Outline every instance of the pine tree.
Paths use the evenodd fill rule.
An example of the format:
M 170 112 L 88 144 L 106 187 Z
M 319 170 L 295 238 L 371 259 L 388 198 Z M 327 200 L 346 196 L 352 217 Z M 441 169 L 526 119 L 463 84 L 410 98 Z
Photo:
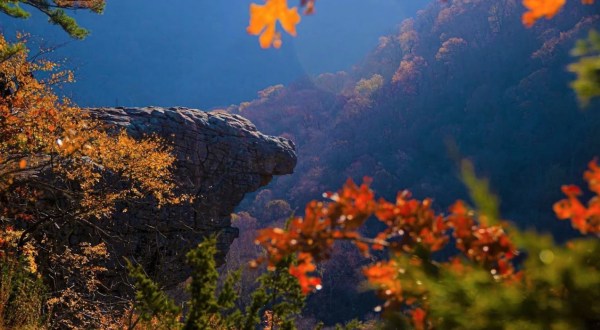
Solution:
M 138 325 L 159 329 L 183 329 L 187 330 L 206 329 L 229 329 L 252 330 L 261 325 L 267 325 L 274 329 L 296 329 L 294 321 L 304 305 L 305 298 L 296 279 L 290 274 L 287 265 L 291 259 L 282 260 L 281 266 L 258 277 L 259 286 L 252 294 L 252 301 L 243 313 L 238 300 L 236 285 L 240 278 L 240 271 L 229 273 L 220 289 L 218 289 L 218 274 L 214 257 L 216 251 L 216 238 L 209 237 L 187 254 L 188 262 L 192 269 L 190 284 L 187 288 L 190 298 L 187 302 L 187 313 L 180 315 L 181 310 L 175 304 L 143 271 L 140 267 L 129 266 L 130 276 L 135 280 L 136 294 L 135 313 L 139 317 L 128 327 L 134 329 Z
M 66 11 L 83 10 L 87 10 L 99 14 L 103 12 L 105 5 L 105 0 L 13 0 L 0 0 L 0 11 L 11 17 L 23 19 L 30 17 L 30 12 L 23 8 L 22 5 L 32 8 L 41 12 L 47 16 L 50 23 L 58 25 L 73 38 L 82 39 L 88 35 L 89 31 L 79 26 L 74 18 L 68 15 Z

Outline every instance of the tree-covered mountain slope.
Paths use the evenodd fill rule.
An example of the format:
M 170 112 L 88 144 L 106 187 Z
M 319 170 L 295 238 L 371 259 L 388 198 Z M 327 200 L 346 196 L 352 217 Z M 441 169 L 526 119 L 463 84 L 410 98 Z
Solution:
M 270 186 L 274 197 L 288 200 L 292 206 L 300 209 L 308 200 L 320 197 L 323 191 L 336 189 L 349 177 L 359 180 L 364 176 L 372 176 L 374 189 L 389 198 L 399 189 L 408 188 L 418 196 L 432 196 L 440 207 L 445 207 L 457 198 L 467 196 L 458 178 L 457 157 L 471 158 L 479 173 L 489 178 L 493 188 L 501 198 L 503 215 L 519 224 L 562 233 L 569 230 L 568 225 L 552 221 L 551 204 L 561 198 L 560 185 L 567 182 L 578 182 L 587 162 L 599 153 L 600 105 L 594 102 L 582 111 L 569 85 L 575 76 L 567 71 L 567 65 L 574 60 L 569 54 L 577 39 L 585 36 L 591 28 L 600 26 L 599 7 L 570 3 L 551 21 L 542 20 L 530 29 L 521 24 L 523 8 L 520 2 L 512 0 L 433 2 L 414 17 L 401 22 L 396 33 L 380 38 L 379 46 L 349 72 L 330 73 L 306 78 L 288 86 L 272 86 L 260 92 L 258 99 L 227 109 L 247 117 L 266 133 L 291 137 L 299 150 L 299 162 L 294 175 L 280 178 Z

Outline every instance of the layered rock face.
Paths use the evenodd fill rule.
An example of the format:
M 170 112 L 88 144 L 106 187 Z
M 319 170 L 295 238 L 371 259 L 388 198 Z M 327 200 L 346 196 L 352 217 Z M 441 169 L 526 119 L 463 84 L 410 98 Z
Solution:
M 185 253 L 194 247 L 207 235 L 217 234 L 219 253 L 216 260 L 221 264 L 229 247 L 238 234 L 237 229 L 231 226 L 230 215 L 246 193 L 254 191 L 268 183 L 274 175 L 291 174 L 296 164 L 296 156 L 294 144 L 287 139 L 265 135 L 257 131 L 253 124 L 241 116 L 218 112 L 204 112 L 196 109 L 147 107 L 143 108 L 117 108 L 86 109 L 92 116 L 118 128 L 125 128 L 132 137 L 156 134 L 172 145 L 177 158 L 175 173 L 179 188 L 178 192 L 195 196 L 193 203 L 185 205 L 168 206 L 157 209 L 142 205 L 126 205 L 127 213 L 117 213 L 113 220 L 104 224 L 102 228 L 114 236 L 108 240 L 115 265 L 121 262 L 124 256 L 137 261 L 164 286 L 169 287 L 183 281 L 189 274 L 185 261 Z

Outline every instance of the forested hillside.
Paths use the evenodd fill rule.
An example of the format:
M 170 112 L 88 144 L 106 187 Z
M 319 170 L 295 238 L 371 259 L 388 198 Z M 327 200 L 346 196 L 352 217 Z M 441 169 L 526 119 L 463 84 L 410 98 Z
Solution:
M 600 127 L 599 104 L 595 103 L 580 111 L 574 94 L 567 85 L 575 76 L 567 71 L 567 65 L 574 60 L 569 54 L 577 39 L 586 35 L 589 29 L 600 24 L 597 8 L 572 4 L 551 21 L 542 21 L 529 30 L 520 24 L 522 8 L 518 1 L 453 1 L 446 3 L 434 3 L 415 17 L 401 22 L 397 34 L 381 37 L 379 47 L 351 71 L 326 74 L 306 78 L 288 86 L 274 86 L 261 91 L 258 99 L 228 109 L 250 119 L 264 132 L 290 137 L 298 148 L 299 162 L 295 175 L 279 178 L 270 188 L 276 198 L 286 199 L 298 207 L 323 192 L 340 186 L 349 177 L 359 180 L 366 175 L 374 177 L 373 187 L 385 196 L 392 196 L 398 187 L 406 187 L 419 196 L 432 196 L 444 206 L 465 193 L 457 177 L 456 156 L 469 157 L 489 180 L 501 198 L 504 215 L 522 225 L 557 231 L 568 230 L 561 224 L 542 222 L 551 212 L 547 206 L 560 197 L 559 184 L 579 179 L 581 171 L 600 145 L 594 134 Z
M 458 198 L 466 198 L 466 191 L 459 178 L 458 158 L 469 158 L 475 165 L 477 172 L 489 179 L 493 190 L 500 198 L 502 216 L 525 228 L 534 227 L 543 232 L 552 232 L 561 241 L 576 234 L 567 223 L 555 221 L 551 205 L 561 197 L 560 185 L 566 182 L 580 182 L 585 165 L 600 149 L 597 133 L 600 128 L 600 104 L 596 102 L 583 109 L 579 108 L 575 95 L 568 86 L 575 76 L 567 71 L 567 65 L 574 60 L 569 53 L 578 39 L 586 36 L 589 29 L 600 26 L 599 5 L 585 6 L 571 1 L 552 21 L 539 21 L 530 29 L 521 24 L 523 9 L 519 1 L 509 0 L 492 1 L 463 1 L 433 2 L 415 17 L 402 22 L 394 34 L 381 37 L 379 46 L 351 70 L 308 77 L 288 86 L 272 86 L 260 92 L 257 99 L 228 109 L 249 118 L 264 132 L 291 138 L 296 144 L 299 162 L 294 175 L 279 178 L 253 199 L 248 198 L 242 208 L 256 218 L 260 228 L 278 217 L 266 211 L 269 201 L 281 199 L 289 202 L 289 208 L 301 213 L 308 200 L 319 198 L 324 191 L 335 191 L 348 177 L 360 182 L 363 176 L 373 176 L 372 188 L 385 197 L 393 200 L 398 189 L 410 189 L 418 198 L 433 197 L 439 208 L 449 205 Z M 355 283 L 361 277 L 343 264 L 359 265 L 357 257 L 346 256 L 346 261 L 325 265 L 324 289 L 315 295 L 313 310 L 319 318 L 340 321 L 345 313 L 370 310 L 364 297 L 355 296 L 341 307 L 336 298 L 349 296 L 346 283 Z
M 600 328 L 600 169 L 600 69 L 600 5 L 593 0 L 437 0 L 408 20 L 398 9 L 398 29 L 384 37 L 362 61 L 346 71 L 304 77 L 291 84 L 271 86 L 260 91 L 256 100 L 209 111 L 177 106 L 83 108 L 69 99 L 63 86 L 76 78 L 68 65 L 51 60 L 53 49 L 32 41 L 29 33 L 0 32 L 0 329 L 156 329 L 175 330 L 376 329 L 563 330 Z M 295 45 L 292 36 L 317 37 L 303 19 L 315 13 L 327 27 L 337 25 L 351 1 L 330 1 L 330 8 L 315 0 L 247 0 L 247 38 L 262 53 Z M 144 74 L 123 75 L 149 86 L 146 74 L 161 76 L 155 63 L 180 65 L 187 79 L 197 79 L 190 64 L 212 66 L 201 59 L 169 47 L 165 40 L 189 43 L 195 32 L 171 21 L 158 24 L 141 10 L 123 14 L 126 18 L 143 17 L 152 28 L 150 42 L 133 29 L 120 29 L 127 40 L 143 40 L 144 46 L 164 48 L 179 58 L 155 61 L 140 48 L 129 51 L 114 43 L 109 51 L 89 49 L 115 59 L 123 55 L 143 68 Z M 0 0 L 0 15 L 17 20 L 40 14 L 70 37 L 83 40 L 91 34 L 77 13 L 103 14 L 106 0 Z M 202 86 L 225 82 L 229 91 L 259 83 L 270 74 L 248 60 L 257 57 L 236 47 L 219 53 L 217 74 L 202 78 Z M 369 35 L 366 23 L 373 19 L 369 11 L 394 2 L 353 0 L 366 8 L 357 14 L 355 26 L 342 28 L 339 36 L 355 34 L 356 45 Z M 344 53 L 329 32 L 317 36 L 327 59 L 317 64 L 341 68 L 352 53 L 337 57 L 331 49 Z M 194 85 L 162 76 L 177 92 L 163 89 L 160 96 L 188 95 Z M 192 18 L 217 30 L 228 21 L 208 11 Z M 259 60 L 273 71 L 279 70 L 274 57 L 292 65 L 299 60 L 285 52 Z M 128 87 L 95 59 L 88 58 L 124 94 Z M 229 70 L 240 59 L 252 74 L 240 79 Z M 204 35 L 237 43 L 198 23 Z M 107 87 L 96 80 L 93 95 L 110 93 Z M 317 10 L 331 9 L 336 20 L 318 15 Z M 226 17 L 240 24 L 239 11 Z M 210 100 L 237 98 L 234 92 Z

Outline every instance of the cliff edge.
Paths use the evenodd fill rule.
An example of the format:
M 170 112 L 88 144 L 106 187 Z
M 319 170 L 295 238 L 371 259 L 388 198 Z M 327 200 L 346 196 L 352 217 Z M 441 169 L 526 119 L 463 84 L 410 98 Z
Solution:
M 288 139 L 261 134 L 250 121 L 240 116 L 217 111 L 209 112 L 179 107 L 166 108 L 156 107 L 130 108 L 117 107 L 85 109 L 94 117 L 117 129 L 124 128 L 133 137 L 155 134 L 163 138 L 173 146 L 173 151 L 177 158 L 175 173 L 178 184 L 178 192 L 194 196 L 194 201 L 190 204 L 167 206 L 157 209 L 142 203 L 134 205 L 124 205 L 111 221 L 107 221 L 100 227 L 113 235 L 108 241 L 113 265 L 118 269 L 124 257 L 134 260 L 140 264 L 163 285 L 169 287 L 185 280 L 189 274 L 184 255 L 207 235 L 217 234 L 219 251 L 217 262 L 222 263 L 230 245 L 238 234 L 237 228 L 231 226 L 230 215 L 246 193 L 254 191 L 270 182 L 273 176 L 292 173 L 297 162 L 294 144 Z M 119 271 L 113 276 L 124 276 Z

